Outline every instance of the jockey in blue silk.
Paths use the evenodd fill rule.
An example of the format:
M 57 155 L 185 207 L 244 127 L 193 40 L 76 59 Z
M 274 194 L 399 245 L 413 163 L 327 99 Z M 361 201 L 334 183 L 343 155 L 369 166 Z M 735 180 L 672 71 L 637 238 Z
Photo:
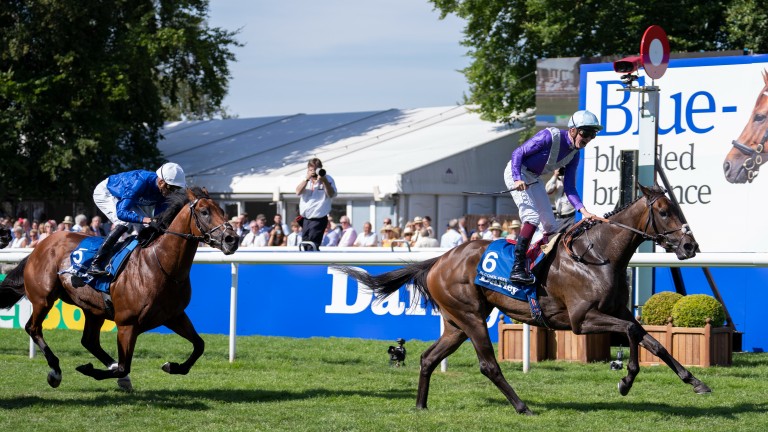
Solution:
M 509 280 L 526 285 L 532 284 L 535 280 L 527 264 L 526 252 L 537 228 L 543 236 L 553 232 L 556 226 L 556 221 L 545 186 L 544 176 L 550 175 L 559 168 L 564 167 L 564 193 L 575 209 L 585 218 L 594 217 L 585 208 L 576 189 L 576 174 L 579 163 L 578 152 L 590 142 L 602 128 L 596 116 L 587 110 L 581 110 L 574 113 L 569 120 L 567 130 L 552 128 L 543 129 L 512 152 L 511 159 L 507 165 L 504 174 L 505 182 L 518 208 L 523 225 L 518 236 L 515 251 L 515 259 Z
M 105 275 L 104 265 L 111 249 L 132 223 L 148 224 L 152 222 L 152 218 L 146 215 L 140 206 L 154 206 L 154 216 L 166 209 L 166 197 L 176 191 L 186 187 L 185 175 L 183 170 L 177 163 L 166 163 L 155 172 L 143 170 L 135 170 L 112 175 L 97 185 L 93 194 L 94 202 L 113 224 L 113 228 L 96 254 L 88 273 L 95 276 Z

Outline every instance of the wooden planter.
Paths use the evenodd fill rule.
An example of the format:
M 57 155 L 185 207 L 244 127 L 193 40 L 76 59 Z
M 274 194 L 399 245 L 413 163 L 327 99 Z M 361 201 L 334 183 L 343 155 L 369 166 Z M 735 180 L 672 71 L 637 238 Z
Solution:
M 597 334 L 577 335 L 569 330 L 558 330 L 554 332 L 556 352 L 553 358 L 559 360 L 588 363 L 587 362 L 610 361 L 610 334 Z
M 523 324 L 511 324 L 505 323 L 500 319 L 498 323 L 498 351 L 497 356 L 499 361 L 508 361 L 521 362 L 523 359 Z M 554 342 L 553 332 L 550 330 L 534 326 L 530 326 L 530 362 L 537 362 L 555 358 L 549 356 L 549 352 L 554 352 L 553 348 L 549 347 L 550 341 Z
M 581 362 L 605 361 L 610 360 L 610 334 L 577 335 L 569 331 L 555 331 L 534 326 L 530 326 L 531 331 L 530 340 L 530 362 L 536 362 L 546 360 L 559 360 Z M 498 342 L 498 361 L 522 361 L 523 353 L 523 324 L 508 324 L 500 320 L 498 324 L 499 337 Z
M 673 327 L 671 323 L 664 326 L 642 326 L 648 333 L 662 344 L 673 357 L 686 367 L 690 366 L 709 367 L 714 365 L 721 366 L 731 366 L 733 349 L 733 330 L 728 327 L 713 327 L 708 323 L 702 328 Z M 641 365 L 653 365 L 664 364 L 662 360 L 652 354 L 644 348 L 639 350 L 639 360 Z

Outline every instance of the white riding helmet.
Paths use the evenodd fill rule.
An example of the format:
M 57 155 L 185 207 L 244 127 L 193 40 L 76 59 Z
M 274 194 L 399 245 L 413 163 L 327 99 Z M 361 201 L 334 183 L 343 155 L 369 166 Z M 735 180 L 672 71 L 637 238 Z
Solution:
M 159 178 L 163 179 L 167 184 L 183 188 L 186 188 L 186 184 L 185 175 L 183 170 L 180 165 L 170 162 L 162 165 L 156 172 Z
M 603 129 L 598 120 L 595 114 L 587 110 L 581 110 L 574 113 L 569 120 L 568 125 L 569 128 L 591 128 L 599 131 Z

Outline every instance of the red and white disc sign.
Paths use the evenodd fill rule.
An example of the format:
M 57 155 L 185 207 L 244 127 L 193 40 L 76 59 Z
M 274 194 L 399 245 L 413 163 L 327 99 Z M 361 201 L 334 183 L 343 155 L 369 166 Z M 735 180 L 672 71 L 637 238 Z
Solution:
M 654 79 L 658 79 L 662 77 L 666 70 L 668 65 L 670 53 L 669 41 L 665 32 L 659 25 L 651 25 L 645 32 L 641 41 L 640 50 L 643 67 L 647 75 Z

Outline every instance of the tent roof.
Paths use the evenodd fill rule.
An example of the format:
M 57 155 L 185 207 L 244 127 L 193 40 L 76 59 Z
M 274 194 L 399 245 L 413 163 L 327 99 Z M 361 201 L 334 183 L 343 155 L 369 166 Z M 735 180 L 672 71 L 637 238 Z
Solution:
M 434 162 L 464 152 L 519 131 L 520 129 L 482 120 L 466 106 L 456 106 L 402 110 L 396 109 L 381 111 L 308 115 L 302 114 L 272 117 L 178 122 L 167 124 L 162 132 L 164 138 L 158 145 L 164 156 L 184 168 L 189 183 L 205 187 L 212 193 L 242 194 L 285 193 L 292 192 L 305 171 L 307 161 L 314 156 L 320 158 L 328 172 L 345 193 L 371 194 L 375 186 L 383 193 L 400 193 L 400 177 Z

